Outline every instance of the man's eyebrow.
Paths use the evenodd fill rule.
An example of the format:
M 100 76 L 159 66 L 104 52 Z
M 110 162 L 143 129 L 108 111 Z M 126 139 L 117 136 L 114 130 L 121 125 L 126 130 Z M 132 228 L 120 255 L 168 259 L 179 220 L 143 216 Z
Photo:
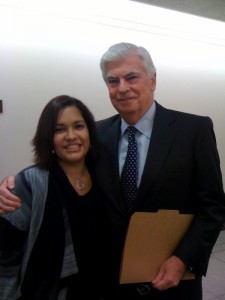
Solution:
M 110 75 L 106 77 L 108 79 L 112 78 L 116 78 L 116 76 Z
M 127 77 L 133 75 L 139 75 L 139 72 L 135 71 L 132 71 L 130 72 L 126 74 L 125 73 L 125 77 Z
M 132 72 L 129 72 L 123 75 L 122 77 L 124 78 L 134 75 L 139 75 L 139 72 L 135 71 L 130 71 Z M 109 79 L 117 79 L 118 77 L 117 76 L 109 75 L 105 78 L 108 80 Z

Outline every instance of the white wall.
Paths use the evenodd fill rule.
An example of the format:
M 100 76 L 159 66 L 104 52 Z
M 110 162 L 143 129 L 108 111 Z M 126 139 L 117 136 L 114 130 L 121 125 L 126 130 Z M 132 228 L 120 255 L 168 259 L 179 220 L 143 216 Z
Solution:
M 107 91 L 100 74 L 99 61 L 102 54 L 110 45 L 121 41 L 132 42 L 145 47 L 149 50 L 156 65 L 158 82 L 155 97 L 159 103 L 169 108 L 209 116 L 213 119 L 221 161 L 223 176 L 225 181 L 225 140 L 224 136 L 225 126 L 225 23 L 205 19 L 133 2 L 122 0 L 114 1 L 113 5 L 106 1 L 97 1 L 95 7 L 91 6 L 93 1 L 86 2 L 83 9 L 74 1 L 54 1 L 54 6 L 51 0 L 35 3 L 37 1 L 22 1 L 20 5 L 14 0 L 0 0 L 0 97 L 3 101 L 4 112 L 0 116 L 0 179 L 9 174 L 14 174 L 32 162 L 32 154 L 29 142 L 33 136 L 40 113 L 46 103 L 53 97 L 60 94 L 67 94 L 80 98 L 89 106 L 97 120 L 115 114 L 108 98 Z

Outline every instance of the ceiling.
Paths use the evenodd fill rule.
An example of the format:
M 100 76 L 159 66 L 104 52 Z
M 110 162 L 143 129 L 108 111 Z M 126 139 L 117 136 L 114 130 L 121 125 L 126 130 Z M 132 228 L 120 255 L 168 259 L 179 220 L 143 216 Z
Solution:
M 225 0 L 171 0 L 130 0 L 133 1 L 143 3 L 160 7 L 177 11 L 194 15 L 203 17 L 220 21 L 225 22 Z

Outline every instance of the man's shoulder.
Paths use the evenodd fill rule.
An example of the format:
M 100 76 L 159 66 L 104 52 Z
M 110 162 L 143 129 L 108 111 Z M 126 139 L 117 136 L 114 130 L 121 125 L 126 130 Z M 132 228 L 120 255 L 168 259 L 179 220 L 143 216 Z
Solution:
M 96 122 L 96 124 L 97 130 L 104 129 L 105 129 L 112 126 L 117 123 L 121 121 L 121 118 L 119 114 L 118 114 L 111 116 L 111 117 L 100 120 Z
M 206 116 L 192 113 L 188 112 L 181 111 L 173 109 L 163 107 L 163 106 L 157 103 L 157 112 L 160 114 L 165 114 L 173 116 L 176 119 L 191 121 L 191 120 L 196 121 L 198 121 L 207 120 L 211 122 L 211 120 L 209 116 Z

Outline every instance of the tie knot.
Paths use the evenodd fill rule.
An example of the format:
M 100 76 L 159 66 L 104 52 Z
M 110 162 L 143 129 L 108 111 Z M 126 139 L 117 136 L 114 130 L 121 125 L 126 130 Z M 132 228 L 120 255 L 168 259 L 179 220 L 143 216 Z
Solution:
M 126 130 L 128 134 L 128 140 L 130 138 L 134 138 L 135 136 L 136 131 L 137 133 L 137 129 L 133 126 L 128 126 Z

